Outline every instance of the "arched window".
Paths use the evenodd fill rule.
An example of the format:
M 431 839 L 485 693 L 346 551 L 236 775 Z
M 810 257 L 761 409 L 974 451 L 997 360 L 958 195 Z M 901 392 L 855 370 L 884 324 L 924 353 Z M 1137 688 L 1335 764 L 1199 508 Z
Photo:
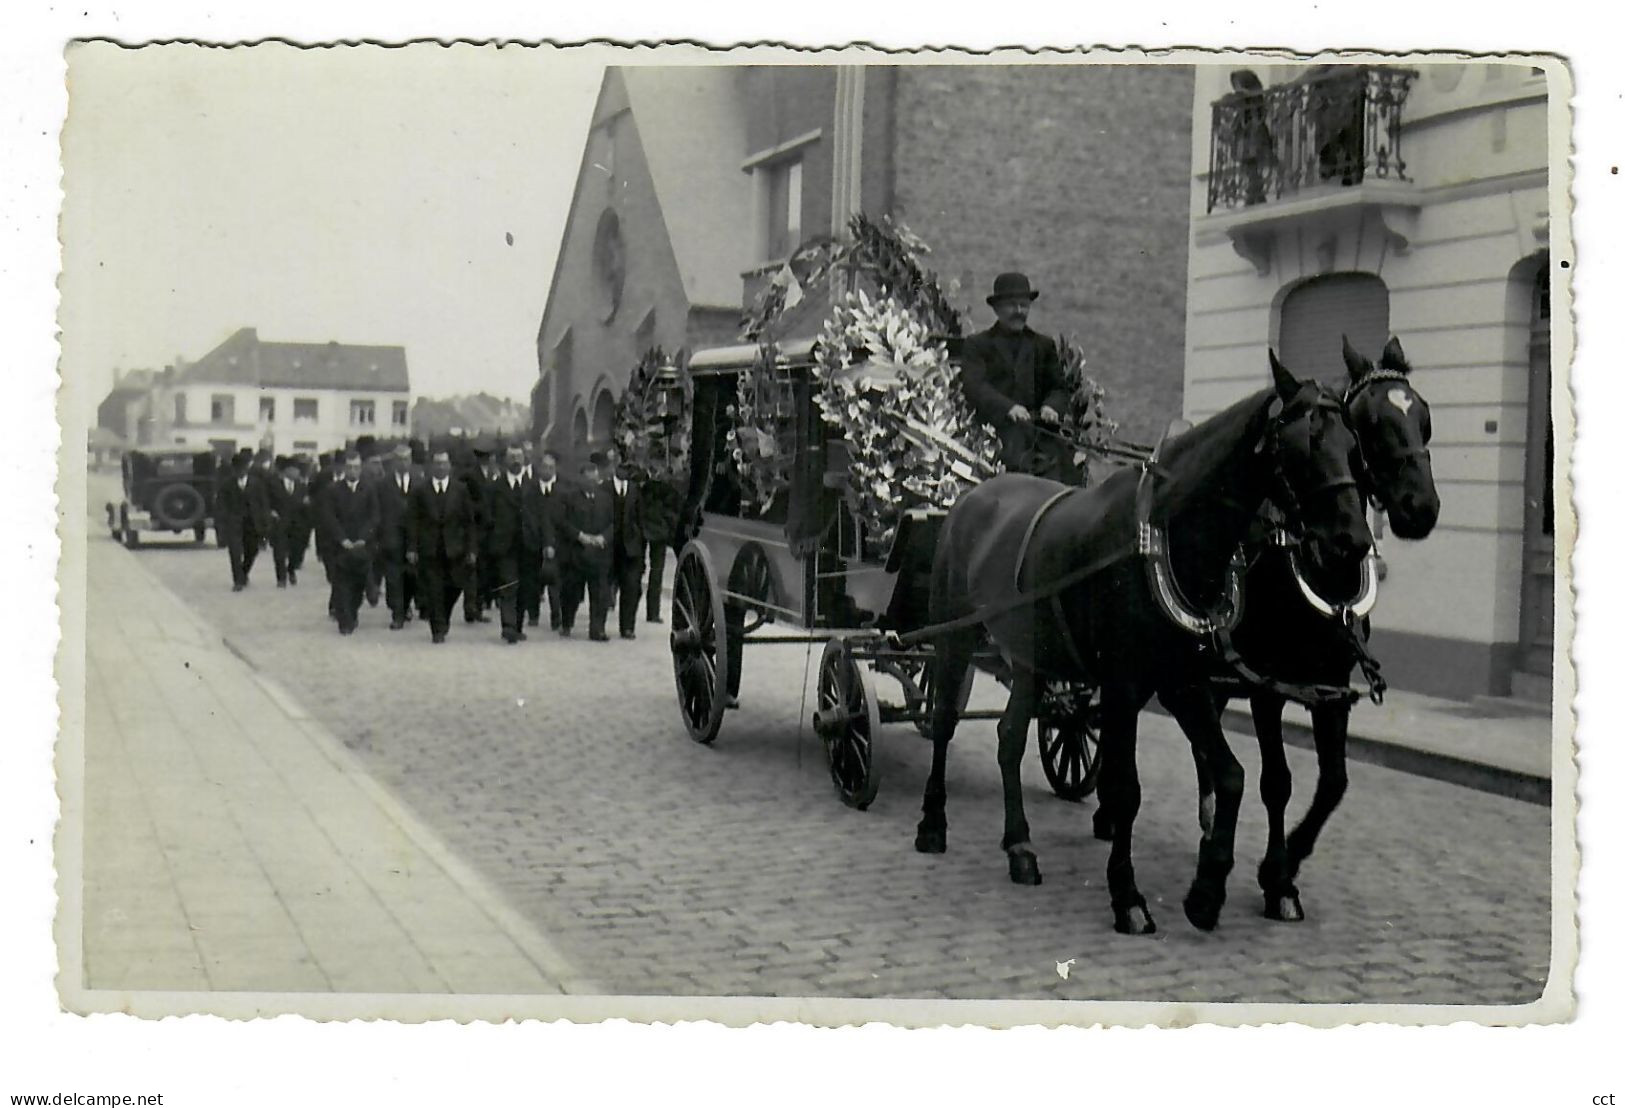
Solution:
M 607 388 L 600 391 L 594 404 L 591 429 L 591 439 L 594 444 L 603 444 L 609 441 L 613 432 L 614 424 L 615 402 L 610 392 Z
M 1374 361 L 1389 337 L 1389 296 L 1383 281 L 1374 275 L 1362 273 L 1338 273 L 1314 278 L 1294 288 L 1282 303 L 1280 321 L 1279 356 L 1294 375 L 1332 382 L 1344 375 L 1345 367 L 1341 354 L 1341 337 L 1346 334 L 1355 348 Z
M 578 457 L 583 455 L 588 442 L 588 423 L 586 414 L 583 409 L 578 408 L 574 415 L 572 423 L 572 453 Z

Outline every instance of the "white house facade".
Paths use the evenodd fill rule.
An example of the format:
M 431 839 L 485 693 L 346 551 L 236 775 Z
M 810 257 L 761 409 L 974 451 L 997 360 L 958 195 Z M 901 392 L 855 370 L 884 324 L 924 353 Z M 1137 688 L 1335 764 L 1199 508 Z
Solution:
M 1568 288 L 1562 268 L 1551 280 L 1547 74 L 1536 66 L 1474 63 L 1414 67 L 1338 66 L 1201 67 L 1197 71 L 1193 133 L 1192 232 L 1187 304 L 1184 415 L 1200 420 L 1267 383 L 1266 345 L 1295 370 L 1331 382 L 1342 378 L 1341 335 L 1374 358 L 1390 334 L 1399 336 L 1413 367 L 1413 382 L 1432 408 L 1432 464 L 1443 506 L 1438 528 L 1422 543 L 1380 540 L 1388 572 L 1373 620 L 1373 646 L 1393 684 L 1436 695 L 1549 697 L 1554 619 L 1554 541 L 1567 516 L 1554 505 L 1550 359 L 1551 291 Z
M 362 437 L 407 438 L 413 401 L 403 347 L 261 342 L 253 328 L 244 328 L 208 354 L 154 387 L 147 403 L 153 442 L 214 448 L 225 451 L 268 449 L 278 455 L 314 455 L 342 448 Z

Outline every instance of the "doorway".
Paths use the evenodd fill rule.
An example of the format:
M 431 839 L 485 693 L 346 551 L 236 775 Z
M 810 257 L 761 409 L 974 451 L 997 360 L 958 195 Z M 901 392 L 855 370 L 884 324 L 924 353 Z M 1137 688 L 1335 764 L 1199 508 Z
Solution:
M 1552 672 L 1555 617 L 1555 569 L 1554 438 L 1551 414 L 1550 303 L 1550 263 L 1539 268 L 1532 287 L 1529 392 L 1524 501 L 1524 538 L 1518 670 L 1549 679 Z

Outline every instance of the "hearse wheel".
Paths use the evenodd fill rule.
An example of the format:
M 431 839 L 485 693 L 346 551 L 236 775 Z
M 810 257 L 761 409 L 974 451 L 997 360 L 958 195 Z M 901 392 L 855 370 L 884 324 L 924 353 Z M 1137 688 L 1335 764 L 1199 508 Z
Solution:
M 1038 720 L 1038 740 L 1043 771 L 1054 793 L 1063 800 L 1076 803 L 1094 791 L 1099 777 L 1098 740 L 1099 703 L 1097 690 L 1079 687 L 1052 686 L 1045 696 Z
M 880 728 L 879 708 L 868 668 L 855 659 L 845 638 L 831 638 L 826 644 L 819 667 L 814 727 L 823 742 L 832 780 L 843 802 L 859 810 L 866 810 L 878 792 L 879 774 L 873 758 Z
M 679 709 L 692 740 L 709 745 L 717 736 L 725 711 L 728 682 L 727 628 L 722 597 L 706 549 L 692 542 L 681 553 L 675 575 L 671 607 L 670 641 Z

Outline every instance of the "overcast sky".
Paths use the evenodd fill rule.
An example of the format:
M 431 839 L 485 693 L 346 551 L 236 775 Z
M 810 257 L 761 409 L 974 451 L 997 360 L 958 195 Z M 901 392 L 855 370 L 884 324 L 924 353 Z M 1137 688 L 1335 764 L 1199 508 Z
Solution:
M 69 54 L 70 110 L 64 134 L 63 370 L 88 383 L 91 403 L 104 395 L 116 368 L 153 367 L 201 356 L 241 326 L 256 326 L 262 339 L 404 345 L 415 391 L 435 396 L 482 390 L 526 400 L 537 372 L 534 344 L 605 55 L 490 47 L 300 50 L 277 45 L 231 50 L 176 46 L 127 50 L 99 44 L 76 47 Z

